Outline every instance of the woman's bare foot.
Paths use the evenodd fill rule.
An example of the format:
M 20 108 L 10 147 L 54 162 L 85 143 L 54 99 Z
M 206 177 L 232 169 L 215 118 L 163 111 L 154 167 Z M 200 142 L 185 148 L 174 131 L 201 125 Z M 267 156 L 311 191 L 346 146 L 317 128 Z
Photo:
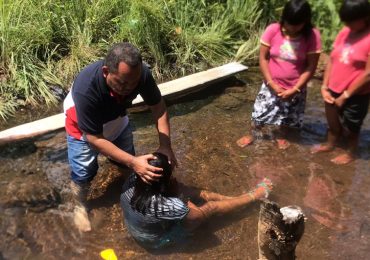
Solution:
M 278 147 L 278 149 L 284 150 L 288 148 L 290 146 L 290 142 L 289 142 L 285 139 L 276 139 Z
M 344 153 L 344 154 L 339 155 L 336 157 L 332 159 L 331 158 L 331 163 L 332 162 L 338 165 L 344 165 L 349 163 L 355 160 L 355 158 L 352 154 L 348 153 Z
M 273 186 L 273 185 L 270 179 L 266 178 L 264 178 L 263 181 L 258 184 L 257 185 L 256 189 L 255 189 L 247 194 L 252 197 L 255 201 L 256 200 L 263 198 L 267 198 L 272 190 Z
M 236 142 L 239 147 L 243 148 L 253 143 L 254 139 L 251 135 L 247 135 L 242 137 Z
M 312 147 L 310 151 L 311 151 L 311 154 L 313 154 L 325 152 L 329 152 L 333 150 L 334 150 L 334 146 L 333 145 L 325 144 L 319 144 L 321 145 L 316 145 Z

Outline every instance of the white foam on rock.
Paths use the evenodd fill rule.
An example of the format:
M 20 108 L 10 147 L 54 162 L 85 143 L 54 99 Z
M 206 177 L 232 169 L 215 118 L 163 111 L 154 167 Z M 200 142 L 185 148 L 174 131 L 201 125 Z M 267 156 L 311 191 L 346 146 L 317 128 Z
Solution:
M 304 215 L 300 207 L 296 206 L 288 206 L 280 209 L 280 211 L 283 216 L 283 221 L 288 224 L 290 224 L 295 223 L 301 216 L 305 216 Z

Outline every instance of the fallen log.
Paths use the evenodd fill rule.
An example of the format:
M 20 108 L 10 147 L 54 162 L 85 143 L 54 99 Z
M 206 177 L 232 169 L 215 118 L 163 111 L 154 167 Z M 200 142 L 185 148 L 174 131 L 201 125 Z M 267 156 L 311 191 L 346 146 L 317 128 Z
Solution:
M 167 82 L 158 85 L 163 97 L 169 96 L 170 97 L 175 95 L 178 97 L 194 92 L 206 86 L 206 84 L 212 83 L 248 69 L 248 67 L 236 62 L 233 62 L 214 68 L 177 79 Z M 11 142 L 33 137 L 63 128 L 65 124 L 65 115 L 62 113 L 56 115 L 21 125 L 5 130 L 0 132 L 0 146 Z M 133 105 L 138 105 L 144 101 L 140 95 L 135 99 L 133 101 Z
M 281 208 L 275 203 L 265 199 L 261 205 L 259 217 L 258 230 L 259 260 L 292 260 L 296 259 L 295 252 L 296 247 L 304 232 L 304 227 L 305 217 L 301 209 L 297 206 L 289 206 Z

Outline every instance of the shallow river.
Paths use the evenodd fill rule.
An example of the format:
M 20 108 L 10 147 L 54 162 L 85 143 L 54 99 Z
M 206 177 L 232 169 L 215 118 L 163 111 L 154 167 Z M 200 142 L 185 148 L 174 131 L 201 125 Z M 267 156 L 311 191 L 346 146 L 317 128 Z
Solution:
M 265 176 L 271 178 L 275 185 L 271 199 L 282 206 L 293 205 L 301 206 L 307 217 L 305 233 L 295 252 L 299 259 L 367 259 L 370 251 L 370 120 L 368 115 L 363 128 L 360 143 L 359 159 L 347 166 L 338 166 L 330 163 L 330 159 L 341 152 L 340 148 L 329 154 L 312 155 L 308 152 L 311 146 L 325 140 L 326 126 L 322 100 L 319 93 L 320 82 L 313 82 L 310 86 L 303 131 L 291 133 L 292 146 L 285 151 L 278 150 L 275 143 L 270 140 L 268 134 L 249 147 L 241 149 L 234 143 L 240 136 L 248 131 L 252 106 L 261 80 L 258 73 L 249 72 L 239 76 L 243 83 L 235 79 L 228 80 L 212 86 L 206 91 L 171 102 L 170 107 L 173 147 L 180 165 L 175 173 L 178 180 L 187 184 L 228 195 L 237 195 L 250 189 Z M 63 131 L 58 131 L 41 137 L 0 148 L 0 259 L 99 259 L 99 252 L 108 248 L 114 249 L 119 259 L 258 259 L 257 241 L 258 203 L 236 213 L 220 218 L 213 218 L 203 225 L 188 244 L 157 252 L 146 252 L 130 237 L 123 223 L 119 200 L 120 190 L 127 173 L 121 172 L 104 157 L 99 158 L 100 168 L 90 195 L 91 215 L 93 231 L 82 235 L 75 230 L 71 220 L 73 207 L 68 186 L 69 172 Z M 136 150 L 138 154 L 154 152 L 157 147 L 157 135 L 148 112 L 133 111 L 130 115 L 133 124 Z

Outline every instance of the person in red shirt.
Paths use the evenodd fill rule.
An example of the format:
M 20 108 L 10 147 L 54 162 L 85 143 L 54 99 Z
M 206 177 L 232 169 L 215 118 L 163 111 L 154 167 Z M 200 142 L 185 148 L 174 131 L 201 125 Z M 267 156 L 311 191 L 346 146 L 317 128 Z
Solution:
M 151 183 L 161 177 L 156 172 L 162 170 L 148 164 L 148 160 L 156 158 L 151 154 L 137 156 L 134 149 L 132 132 L 126 110 L 132 103 L 136 96 L 140 94 L 145 104 L 150 107 L 157 129 L 159 140 L 158 152 L 165 154 L 172 166 L 176 166 L 176 159 L 171 146 L 169 117 L 167 111 L 166 106 L 159 89 L 148 67 L 142 62 L 142 58 L 138 49 L 130 43 L 124 42 L 112 46 L 104 60 L 100 60 L 87 66 L 76 76 L 71 89 L 64 102 L 64 110 L 66 117 L 65 125 L 67 134 L 68 152 L 68 158 L 71 170 L 71 189 L 76 198 L 77 206 L 75 207 L 74 222 L 80 231 L 87 231 L 91 230 L 86 204 L 87 196 L 90 185 L 98 170 L 98 154 L 102 154 L 114 161 L 133 170 L 146 183 Z
M 316 146 L 311 149 L 311 153 L 325 152 L 332 151 L 342 135 L 348 135 L 348 150 L 331 160 L 335 164 L 346 164 L 354 160 L 358 144 L 359 134 L 363 121 L 367 114 L 368 110 L 370 94 L 370 7 L 368 0 L 345 0 L 342 5 L 339 12 L 340 18 L 346 25 L 339 33 L 336 38 L 324 76 L 323 85 L 321 90 L 322 96 L 325 102 L 325 108 L 328 125 L 328 138 L 326 143 Z

